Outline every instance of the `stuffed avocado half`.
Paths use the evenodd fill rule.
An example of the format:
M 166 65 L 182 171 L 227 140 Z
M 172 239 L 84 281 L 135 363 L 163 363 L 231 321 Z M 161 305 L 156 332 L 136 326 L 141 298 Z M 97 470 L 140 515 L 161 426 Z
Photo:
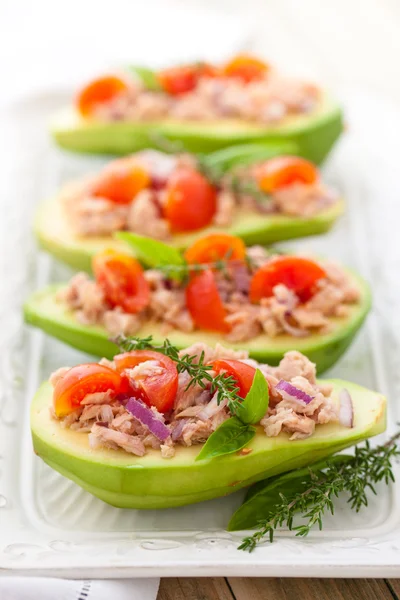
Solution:
M 246 147 L 229 148 L 205 157 L 182 154 L 170 155 L 148 150 L 111 162 L 100 172 L 65 186 L 54 200 L 42 203 L 37 212 L 34 227 L 37 238 L 42 247 L 62 261 L 77 269 L 89 270 L 93 255 L 107 247 L 121 248 L 121 244 L 111 237 L 118 231 L 128 231 L 162 240 L 179 249 L 184 249 L 206 233 L 226 231 L 243 239 L 246 244 L 269 244 L 277 241 L 322 233 L 330 229 L 343 211 L 343 202 L 337 193 L 323 183 L 316 167 L 310 162 L 287 153 L 277 146 L 251 145 Z
M 78 152 L 123 154 L 151 147 L 163 150 L 167 144 L 178 146 L 179 150 L 208 153 L 229 146 L 246 143 L 291 141 L 295 146 L 295 152 L 317 163 L 321 163 L 339 136 L 343 128 L 341 108 L 324 92 L 312 84 L 283 76 L 275 69 L 255 57 L 241 55 L 222 65 L 208 65 L 204 69 L 204 63 L 175 67 L 158 72 L 142 68 L 128 68 L 118 73 L 101 77 L 91 82 L 79 92 L 74 106 L 63 110 L 53 118 L 51 129 L 55 140 L 61 147 Z
M 330 261 L 292 255 L 269 254 L 258 245 L 246 249 L 241 239 L 225 234 L 205 236 L 190 247 L 183 255 L 159 242 L 124 233 L 143 260 L 152 268 L 145 271 L 133 257 L 110 250 L 97 255 L 93 262 L 95 280 L 83 273 L 74 276 L 68 284 L 50 286 L 33 294 L 25 303 L 24 312 L 26 322 L 40 328 L 62 341 L 90 354 L 109 357 L 115 353 L 116 347 L 110 339 L 119 334 L 144 336 L 151 335 L 160 343 L 166 334 L 178 348 L 184 348 L 200 337 L 212 346 L 221 341 L 229 348 L 243 348 L 255 359 L 276 365 L 288 349 L 300 350 L 316 364 L 319 372 L 326 370 L 336 362 L 349 346 L 365 319 L 372 303 L 368 284 L 357 275 Z
M 60 370 L 51 376 L 52 382 L 42 384 L 31 405 L 31 427 L 35 453 L 51 467 L 107 503 L 120 508 L 159 509 L 185 505 L 226 495 L 260 480 L 313 463 L 385 430 L 385 397 L 357 385 L 339 380 L 316 380 L 312 364 L 296 352 L 289 352 L 278 367 L 274 368 L 248 361 L 220 348 L 217 354 L 201 343 L 206 362 L 211 359 L 212 373 L 203 388 L 184 388 L 199 368 L 204 370 L 204 364 L 191 362 L 189 375 L 180 365 L 187 360 L 182 353 L 173 358 L 184 380 L 172 391 L 174 366 L 170 363 L 171 345 L 163 345 L 162 354 L 155 351 L 132 351 L 116 356 L 113 363 L 91 364 Z M 153 369 L 157 369 L 159 388 L 150 384 Z M 187 350 L 189 356 L 199 351 L 198 345 Z M 219 403 L 216 398 L 222 389 L 224 400 Z
M 260 126 L 235 120 L 209 123 L 187 122 L 168 119 L 164 121 L 139 123 L 118 121 L 104 122 L 93 119 L 83 119 L 73 108 L 65 109 L 55 116 L 51 123 L 51 132 L 58 145 L 64 149 L 76 152 L 110 154 L 125 154 L 149 148 L 164 150 L 168 143 L 175 144 L 181 150 L 196 153 L 201 152 L 210 153 L 230 146 L 248 143 L 273 143 L 290 142 L 294 147 L 296 153 L 318 164 L 324 160 L 343 130 L 343 114 L 339 105 L 327 97 L 322 102 L 315 114 L 297 117 L 289 117 L 282 124 L 267 126 Z

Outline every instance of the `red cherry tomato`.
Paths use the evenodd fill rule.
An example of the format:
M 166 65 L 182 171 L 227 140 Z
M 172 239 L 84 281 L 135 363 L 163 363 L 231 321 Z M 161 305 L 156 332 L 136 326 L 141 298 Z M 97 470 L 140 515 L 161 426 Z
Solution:
M 255 368 L 240 361 L 231 359 L 233 360 L 218 360 L 213 362 L 213 369 L 218 375 L 221 371 L 226 372 L 226 376 L 232 376 L 237 382 L 239 389 L 238 393 L 240 397 L 245 398 L 251 387 L 256 372 Z
M 125 369 L 132 369 L 136 366 L 146 361 L 157 361 L 163 370 L 161 373 L 150 375 L 139 375 L 135 380 L 135 392 L 142 398 L 144 402 L 150 406 L 154 406 L 161 412 L 166 412 L 172 408 L 177 393 L 178 385 L 178 374 L 175 362 L 168 357 L 158 352 L 147 350 L 138 350 L 117 355 L 114 359 L 117 371 L 123 376 Z
M 223 74 L 228 77 L 240 78 L 242 80 L 247 83 L 251 81 L 263 78 L 268 72 L 270 68 L 268 64 L 248 54 L 239 54 L 226 64 L 223 69 Z
M 225 333 L 229 331 L 230 327 L 225 321 L 226 313 L 217 286 L 215 279 L 214 274 L 211 270 L 206 270 L 198 274 L 193 275 L 186 288 L 186 303 L 189 311 L 195 323 L 200 329 Z
M 217 193 L 215 187 L 210 184 L 202 174 L 193 169 L 183 167 L 176 170 L 170 177 L 167 183 L 166 190 L 166 203 L 164 208 L 165 216 L 169 223 L 172 231 L 177 232 L 189 231 L 199 229 L 209 225 L 216 211 L 217 205 Z
M 163 90 L 170 95 L 180 95 L 192 91 L 197 86 L 198 82 L 201 77 L 215 77 L 217 74 L 217 69 L 211 65 L 204 63 L 196 63 L 198 64 L 180 66 L 166 69 L 158 73 L 158 79 Z
M 245 260 L 246 248 L 244 242 L 239 238 L 230 234 L 222 233 L 220 234 L 210 234 L 198 240 L 190 247 L 186 251 L 184 257 L 189 264 L 203 264 L 215 262 L 219 260 Z
M 151 175 L 144 165 L 132 157 L 128 157 L 113 162 L 100 173 L 97 179 L 92 185 L 90 190 L 92 195 L 106 198 L 118 204 L 129 204 L 140 191 L 151 186 Z
M 89 83 L 86 87 L 82 89 L 77 98 L 76 103 L 79 112 L 82 116 L 87 117 L 93 114 L 93 113 L 98 106 L 111 100 L 117 96 L 125 92 L 128 88 L 127 84 L 121 79 L 115 76 L 104 76 Z
M 251 301 L 257 303 L 264 297 L 269 297 L 273 295 L 273 288 L 279 284 L 283 284 L 288 288 L 295 292 L 302 302 L 305 302 L 313 296 L 317 289 L 316 285 L 319 280 L 326 277 L 326 273 L 320 265 L 313 261 L 305 258 L 289 256 L 281 256 L 269 262 L 256 271 L 251 281 L 250 288 L 250 297 Z
M 120 306 L 125 312 L 132 313 L 138 313 L 148 305 L 150 298 L 150 287 L 144 276 L 142 267 L 136 259 L 110 249 L 99 254 L 94 257 L 92 266 L 95 277 L 98 284 L 103 290 L 107 301 L 113 306 Z
M 258 167 L 255 172 L 259 187 L 263 191 L 267 193 L 271 193 L 281 188 L 297 183 L 311 184 L 318 180 L 318 170 L 312 163 L 302 158 L 293 156 L 280 156 L 270 159 Z
M 124 390 L 124 382 L 120 375 L 114 370 L 108 367 L 95 363 L 88 363 L 73 367 L 57 382 L 53 394 L 53 404 L 56 416 L 61 417 L 68 415 L 79 407 L 81 402 L 88 394 L 105 392 L 110 390 L 116 395 Z

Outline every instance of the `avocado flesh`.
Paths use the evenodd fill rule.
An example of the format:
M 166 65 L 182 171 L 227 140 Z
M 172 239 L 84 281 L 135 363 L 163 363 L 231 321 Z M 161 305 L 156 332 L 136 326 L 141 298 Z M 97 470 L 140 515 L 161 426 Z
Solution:
M 169 242 L 180 249 L 184 249 L 189 246 L 197 239 L 213 232 L 227 232 L 242 238 L 247 245 L 258 244 L 264 245 L 279 241 L 326 232 L 331 228 L 336 220 L 343 213 L 344 203 L 341 199 L 325 210 L 310 218 L 293 217 L 281 215 L 266 215 L 243 209 L 236 210 L 232 225 L 228 228 L 211 226 L 194 232 L 174 234 Z M 35 218 L 34 229 L 40 246 L 61 261 L 78 270 L 90 271 L 92 257 L 106 248 L 113 248 L 126 252 L 129 248 L 124 243 L 109 236 L 98 236 L 82 237 L 75 235 L 63 214 L 63 208 L 61 202 L 57 200 L 51 200 L 43 203 L 39 208 Z
M 384 431 L 386 402 L 384 397 L 355 384 L 339 380 L 332 380 L 335 398 L 343 387 L 347 388 L 352 396 L 354 408 L 354 428 L 345 428 L 338 424 L 318 425 L 313 436 L 305 440 L 289 441 L 289 435 L 284 433 L 274 438 L 267 438 L 260 427 L 255 437 L 248 446 L 252 451 L 245 455 L 236 454 L 222 456 L 214 459 L 195 462 L 195 458 L 201 449 L 200 445 L 189 447 L 177 446 L 175 458 L 163 459 L 158 451 L 152 449 L 143 457 L 137 457 L 120 450 L 98 449 L 94 450 L 89 447 L 88 434 L 62 428 L 50 415 L 49 409 L 52 399 L 52 385 L 48 382 L 43 383 L 33 400 L 31 408 L 31 429 L 35 453 L 53 468 L 102 500 L 116 507 L 127 508 L 159 509 L 180 506 L 227 495 L 262 479 L 305 466 Z
M 238 119 L 223 119 L 210 122 L 166 119 L 152 122 L 117 121 L 105 122 L 82 118 L 71 106 L 56 115 L 51 125 L 51 132 L 58 145 L 68 150 L 87 153 L 124 154 L 151 147 L 163 150 L 170 141 L 173 151 L 203 152 L 208 153 L 231 145 L 256 142 L 270 143 L 291 142 L 297 148 L 297 153 L 318 164 L 322 162 L 343 130 L 343 118 L 341 108 L 325 94 L 318 107 L 311 114 L 288 116 L 279 124 L 266 126 Z
M 195 330 L 192 334 L 172 329 L 167 335 L 172 344 L 180 348 L 188 347 L 200 338 L 211 347 L 221 341 L 225 347 L 248 350 L 251 357 L 259 361 L 274 365 L 278 364 L 285 352 L 295 349 L 303 353 L 316 363 L 319 374 L 335 363 L 348 347 L 362 324 L 371 306 L 371 297 L 369 288 L 363 280 L 349 273 L 360 290 L 362 295 L 359 305 L 349 305 L 349 315 L 344 318 L 331 318 L 332 331 L 326 334 L 314 334 L 300 339 L 286 334 L 271 338 L 264 334 L 245 342 L 231 343 L 221 338 L 219 333 Z M 24 315 L 26 322 L 40 328 L 47 333 L 76 348 L 90 354 L 112 358 L 118 350 L 115 344 L 109 341 L 110 334 L 101 326 L 80 325 L 72 311 L 67 310 L 63 304 L 56 301 L 56 292 L 62 288 L 59 284 L 50 286 L 31 295 L 24 305 Z M 154 343 L 162 343 L 165 337 L 159 323 L 148 321 L 137 334 L 144 337 L 152 334 Z

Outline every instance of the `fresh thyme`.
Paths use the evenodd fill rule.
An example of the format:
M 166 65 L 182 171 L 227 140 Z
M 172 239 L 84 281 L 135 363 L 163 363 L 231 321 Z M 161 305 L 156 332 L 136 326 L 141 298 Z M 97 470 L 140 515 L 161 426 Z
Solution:
M 259 187 L 256 181 L 253 177 L 248 177 L 240 176 L 233 174 L 231 176 L 226 178 L 226 187 L 236 194 L 250 196 L 255 200 L 260 202 L 265 203 L 271 202 L 272 199 L 271 196 L 262 191 Z
M 253 267 L 253 262 L 250 257 L 246 257 L 245 260 L 229 260 L 227 257 L 213 262 L 201 263 L 191 263 L 193 264 L 186 263 L 179 265 L 161 265 L 156 268 L 165 274 L 167 278 L 178 277 L 181 282 L 189 281 L 190 275 L 200 273 L 211 269 L 212 270 L 220 272 L 227 278 L 231 278 L 231 269 L 235 267 L 240 267 L 244 265 L 249 269 Z
M 384 444 L 372 449 L 367 441 L 363 447 L 356 447 L 354 456 L 338 466 L 328 461 L 326 469 L 321 472 L 314 472 L 310 469 L 310 484 L 306 489 L 293 494 L 290 498 L 280 493 L 281 502 L 275 505 L 273 514 L 268 518 L 259 522 L 259 529 L 252 535 L 244 538 L 239 549 L 251 552 L 266 537 L 272 544 L 277 528 L 285 526 L 297 536 L 305 537 L 309 534 L 312 527 L 317 524 L 320 530 L 323 526 L 322 519 L 326 512 L 334 513 L 334 499 L 344 492 L 348 494 L 350 507 L 357 512 L 368 503 L 367 493 L 368 489 L 376 495 L 375 484 L 383 481 L 387 484 L 394 481 L 392 460 L 400 457 L 400 449 L 397 444 L 400 435 L 399 431 Z M 303 524 L 293 527 L 294 518 L 298 515 L 305 520 Z
M 226 399 L 227 406 L 233 416 L 235 415 L 242 401 L 238 394 L 239 390 L 236 380 L 231 376 L 227 376 L 223 373 L 219 374 L 214 378 L 210 372 L 213 367 L 204 363 L 205 356 L 203 351 L 199 357 L 186 354 L 180 355 L 179 350 L 166 338 L 162 344 L 154 344 L 152 335 L 145 338 L 118 336 L 114 341 L 122 351 L 128 352 L 134 350 L 151 350 L 159 352 L 167 356 L 176 363 L 178 373 L 186 372 L 191 377 L 186 389 L 197 385 L 203 389 L 210 389 L 211 393 L 217 392 L 217 403 L 219 404 Z

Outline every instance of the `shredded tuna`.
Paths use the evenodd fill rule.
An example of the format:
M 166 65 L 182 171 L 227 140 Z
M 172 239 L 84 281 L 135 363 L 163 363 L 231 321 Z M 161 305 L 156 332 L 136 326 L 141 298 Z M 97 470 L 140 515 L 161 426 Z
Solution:
M 217 226 L 222 227 L 228 227 L 232 222 L 236 203 L 234 194 L 228 191 L 223 191 L 218 195 L 217 206 L 217 211 L 214 217 L 213 223 Z
M 120 334 L 127 335 L 133 335 L 139 331 L 142 325 L 140 318 L 134 314 L 124 313 L 118 306 L 112 310 L 108 310 L 104 312 L 101 322 L 109 333 L 113 336 L 116 336 Z
M 50 379 L 50 383 L 55 387 L 57 383 L 61 380 L 68 371 L 70 369 L 67 367 L 61 367 L 51 374 Z
M 111 162 L 97 175 L 86 177 L 65 187 L 61 193 L 61 206 L 69 225 L 77 236 L 87 237 L 94 236 L 110 236 L 116 231 L 127 230 L 161 240 L 168 240 L 171 235 L 170 227 L 165 209 L 168 198 L 166 188 L 169 176 L 177 169 L 184 166 L 202 170 L 195 158 L 185 154 L 173 156 L 159 152 L 146 150 Z M 220 179 L 215 187 L 216 195 L 216 210 L 210 224 L 219 227 L 229 227 L 236 219 L 240 220 L 242 210 L 251 211 L 257 214 L 272 213 L 279 213 L 302 217 L 309 217 L 325 210 L 339 199 L 337 195 L 320 181 L 312 184 L 295 184 L 286 186 L 270 194 L 268 202 L 260 201 L 257 195 L 245 189 L 247 184 L 258 189 L 257 170 L 260 164 L 247 167 L 236 167 Z M 140 191 L 126 204 L 115 202 L 108 198 L 95 195 L 95 183 L 105 174 L 119 173 L 122 167 L 126 168 L 130 161 L 135 164 L 139 163 L 149 170 L 151 186 Z M 238 186 L 236 182 L 242 182 L 242 186 Z M 185 95 L 187 102 L 190 95 Z
M 280 434 L 282 431 L 287 432 L 292 434 L 290 438 L 291 440 L 307 438 L 312 435 L 315 429 L 315 422 L 309 417 L 296 413 L 293 409 L 278 405 L 276 413 L 261 420 L 261 424 L 264 428 L 265 433 L 269 437 L 274 437 Z
M 143 456 L 145 453 L 145 447 L 142 441 L 136 436 L 132 436 L 100 425 L 97 423 L 92 426 L 90 437 L 91 443 L 94 438 L 96 444 L 100 442 L 102 446 L 114 448 L 117 447 L 121 448 L 127 452 L 139 456 Z
M 278 367 L 273 370 L 273 374 L 279 379 L 283 379 L 289 381 L 298 376 L 300 376 L 306 379 L 312 384 L 316 384 L 316 369 L 315 364 L 310 361 L 306 356 L 297 351 L 290 351 L 285 354 Z
M 173 410 L 165 414 L 160 413 L 155 407 L 150 407 L 155 417 L 165 423 L 171 434 L 163 444 L 157 438 L 125 408 L 124 401 L 114 396 L 111 391 L 87 395 L 78 409 L 65 417 L 58 419 L 52 410 L 52 418 L 57 419 L 62 427 L 72 429 L 83 435 L 87 434 L 90 447 L 94 449 L 102 447 L 125 451 L 142 457 L 149 449 L 160 451 L 162 458 L 173 458 L 177 445 L 190 446 L 203 443 L 231 415 L 225 399 L 218 404 L 217 393 L 210 394 L 209 384 L 205 381 L 205 389 L 198 385 L 187 387 L 191 377 L 184 371 L 178 376 L 178 389 Z M 299 352 L 287 352 L 277 368 L 247 358 L 245 353 L 235 352 L 220 345 L 215 349 L 199 343 L 181 352 L 191 355 L 194 351 L 198 357 L 203 352 L 211 361 L 217 358 L 234 358 L 261 370 L 267 380 L 270 392 L 269 409 L 260 422 L 268 438 L 278 436 L 282 432 L 289 434 L 292 441 L 313 435 L 315 428 L 324 424 L 338 421 L 338 402 L 331 397 L 332 391 L 331 384 L 318 385 L 315 376 L 315 365 Z M 125 372 L 133 385 L 143 377 L 161 375 L 160 366 L 155 360 L 149 360 Z M 276 386 L 280 378 L 284 379 L 313 398 L 308 404 L 284 396 Z M 54 373 L 51 379 L 54 386 L 67 369 Z
M 282 284 L 275 285 L 271 296 L 262 298 L 258 304 L 252 303 L 249 296 L 251 277 L 258 268 L 277 258 L 268 255 L 263 248 L 256 246 L 248 249 L 249 263 L 234 261 L 223 270 L 215 273 L 217 287 L 226 312 L 225 320 L 230 329 L 225 335 L 226 339 L 235 344 L 253 339 L 262 334 L 272 338 L 282 335 L 305 337 L 312 334 L 326 334 L 336 326 L 335 319 L 346 318 L 353 305 L 360 302 L 360 292 L 348 274 L 334 263 L 326 262 L 322 263 L 327 276 L 318 281 L 314 295 L 306 302 L 302 302 L 295 292 Z M 163 272 L 153 269 L 144 274 L 150 288 L 149 305 L 137 314 L 126 313 L 119 307 L 112 308 L 107 304 L 101 286 L 82 272 L 73 277 L 67 286 L 58 293 L 57 300 L 73 312 L 80 323 L 103 325 L 112 337 L 119 334 L 132 335 L 137 334 L 145 323 L 159 322 L 163 334 L 167 336 L 172 329 L 190 333 L 197 329 L 186 304 L 185 285 L 166 277 Z M 205 362 L 218 359 L 218 344 L 214 350 L 199 343 L 190 348 L 197 357 L 203 350 Z M 223 358 L 243 358 L 243 354 L 227 356 L 227 349 L 223 347 Z
M 104 404 L 108 404 L 109 403 L 113 393 L 112 390 L 107 390 L 109 391 L 87 394 L 81 402 L 81 405 Z
M 239 119 L 270 124 L 279 123 L 289 115 L 306 114 L 316 109 L 320 101 L 320 93 L 316 86 L 296 79 L 283 76 L 274 69 L 270 69 L 266 77 L 247 83 L 237 78 L 199 78 L 196 88 L 188 93 L 172 96 L 160 91 L 151 91 L 144 88 L 140 83 L 132 81 L 127 91 L 100 107 L 95 116 L 102 120 L 151 120 L 169 117 L 182 120 L 212 121 L 224 119 Z

